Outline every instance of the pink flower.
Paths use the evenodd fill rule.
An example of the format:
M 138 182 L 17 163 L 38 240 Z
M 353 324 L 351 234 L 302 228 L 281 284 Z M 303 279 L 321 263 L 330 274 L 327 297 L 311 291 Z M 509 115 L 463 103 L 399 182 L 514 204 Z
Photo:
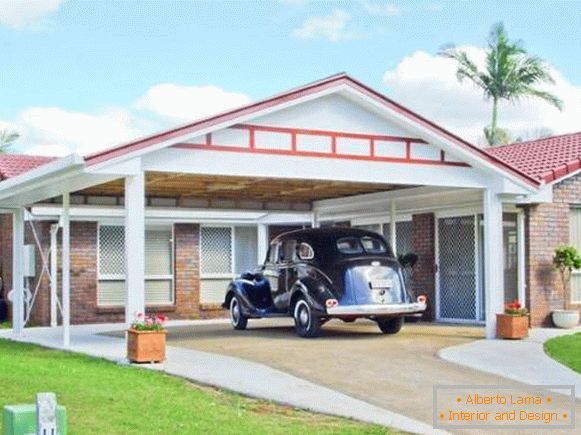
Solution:
M 154 322 L 153 319 L 148 317 L 145 321 L 146 326 L 150 327 L 151 326 L 152 326 Z

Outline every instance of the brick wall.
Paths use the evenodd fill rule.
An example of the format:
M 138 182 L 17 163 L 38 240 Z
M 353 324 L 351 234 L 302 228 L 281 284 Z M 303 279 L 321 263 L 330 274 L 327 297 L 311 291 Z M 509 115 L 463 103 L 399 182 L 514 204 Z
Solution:
M 531 322 L 533 326 L 552 326 L 550 315 L 552 310 L 563 308 L 565 293 L 559 277 L 552 265 L 553 251 L 559 246 L 569 244 L 569 212 L 571 204 L 581 204 L 581 174 L 565 180 L 555 186 L 553 193 L 553 203 L 533 205 L 526 208 L 526 252 L 527 262 L 526 266 L 527 304 L 531 311 Z
M 412 249 L 414 253 L 418 255 L 418 261 L 414 269 L 412 279 L 412 291 L 414 295 L 425 294 L 428 299 L 428 308 L 424 316 L 425 320 L 433 320 L 435 317 L 435 217 L 433 213 L 427 213 L 412 216 Z
M 124 307 L 99 307 L 97 301 L 98 274 L 97 265 L 97 222 L 71 222 L 71 324 L 118 322 L 123 322 L 125 318 Z M 226 316 L 226 312 L 217 306 L 208 306 L 204 307 L 200 305 L 199 270 L 199 224 L 175 224 L 174 229 L 175 269 L 175 292 L 176 302 L 175 306 L 148 307 L 147 311 L 166 315 L 171 319 L 217 318 Z M 11 215 L 0 216 L 0 257 L 7 290 L 11 288 L 12 256 Z M 50 322 L 49 281 L 43 277 L 31 318 L 34 324 L 47 326 Z M 39 238 L 45 251 L 50 247 L 50 222 L 40 222 L 35 224 Z M 27 224 L 25 243 L 35 243 Z M 37 250 L 36 256 L 37 272 L 41 272 L 42 260 Z M 60 274 L 60 259 L 62 254 L 59 235 L 59 295 L 62 281 Z

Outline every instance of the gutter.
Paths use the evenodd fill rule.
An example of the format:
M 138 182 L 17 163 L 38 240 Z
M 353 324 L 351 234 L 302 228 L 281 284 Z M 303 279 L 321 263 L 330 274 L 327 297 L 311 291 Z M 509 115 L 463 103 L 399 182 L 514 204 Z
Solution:
M 56 177 L 60 177 L 71 172 L 76 171 L 80 172 L 85 166 L 85 160 L 77 154 L 70 155 L 45 164 L 39 167 L 19 175 L 0 182 L 0 200 L 13 196 L 19 192 L 29 190 L 37 187 L 50 181 Z

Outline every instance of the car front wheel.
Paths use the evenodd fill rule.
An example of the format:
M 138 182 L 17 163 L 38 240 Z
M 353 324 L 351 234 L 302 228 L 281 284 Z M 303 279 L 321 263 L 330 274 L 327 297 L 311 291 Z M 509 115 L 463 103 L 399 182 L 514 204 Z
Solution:
M 382 333 L 387 334 L 394 334 L 398 333 L 401 329 L 403 325 L 404 321 L 403 317 L 398 317 L 396 318 L 380 319 L 376 319 L 378 326 Z
M 312 338 L 319 335 L 321 327 L 321 321 L 319 317 L 314 314 L 311 308 L 305 299 L 301 299 L 295 304 L 294 314 L 295 326 L 297 335 L 304 338 Z
M 230 305 L 230 317 L 231 323 L 234 329 L 239 330 L 243 330 L 247 328 L 248 319 L 242 312 L 239 300 L 238 300 L 237 296 L 233 296 L 231 300 Z

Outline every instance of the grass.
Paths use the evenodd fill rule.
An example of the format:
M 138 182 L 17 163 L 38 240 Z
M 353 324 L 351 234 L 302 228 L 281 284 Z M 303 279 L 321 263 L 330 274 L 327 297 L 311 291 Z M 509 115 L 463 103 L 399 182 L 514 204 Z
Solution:
M 334 417 L 312 413 L 253 399 L 207 387 L 196 386 L 184 380 L 149 370 L 117 365 L 107 361 L 77 354 L 45 349 L 38 346 L 0 340 L 0 405 L 24 403 L 33 403 L 37 392 L 56 392 L 59 403 L 67 407 L 70 434 L 154 434 L 159 433 L 192 434 L 196 433 L 229 434 L 251 433 L 256 434 L 314 433 L 329 434 L 389 434 L 394 433 L 385 428 Z
M 576 333 L 576 334 L 560 336 L 549 340 L 544 344 L 544 349 L 546 353 L 554 359 L 569 367 L 576 372 L 581 373 L 581 333 Z
M 1 323 L 0 324 L 0 329 L 11 329 L 12 327 L 11 323 L 9 322 L 3 322 Z

